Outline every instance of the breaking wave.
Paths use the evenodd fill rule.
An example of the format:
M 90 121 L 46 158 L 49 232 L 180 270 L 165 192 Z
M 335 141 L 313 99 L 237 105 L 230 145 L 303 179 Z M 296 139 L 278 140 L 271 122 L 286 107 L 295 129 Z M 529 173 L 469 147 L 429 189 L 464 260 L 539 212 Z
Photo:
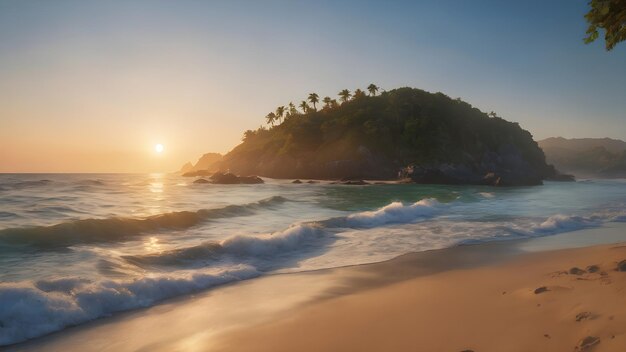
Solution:
M 443 205 L 437 201 L 429 198 L 421 200 L 412 204 L 406 205 L 400 202 L 394 202 L 373 211 L 368 211 L 360 212 L 343 217 L 329 219 L 322 222 L 325 225 L 329 227 L 369 228 L 392 224 L 398 224 L 415 222 L 415 221 L 428 219 L 438 215 Z
M 230 260 L 240 263 L 244 262 L 255 265 L 259 269 L 264 270 L 271 266 L 279 264 L 277 258 L 298 251 L 314 248 L 320 249 L 323 241 L 332 241 L 332 234 L 314 224 L 303 224 L 292 226 L 283 231 L 260 236 L 238 235 L 227 238 L 219 242 L 208 242 L 195 246 L 171 250 L 158 253 L 144 255 L 124 256 L 123 258 L 130 263 L 140 266 L 151 266 L 155 265 L 176 266 L 192 265 L 200 262 L 205 266 L 207 261 Z
M 78 278 L 67 278 L 55 280 L 45 280 L 33 282 L 0 283 L 0 345 L 8 345 L 43 335 L 117 312 L 151 305 L 164 299 L 194 292 L 230 282 L 256 277 L 260 274 L 253 268 L 246 266 L 241 266 L 219 271 L 185 271 L 147 276 L 131 280 L 110 280 L 94 281 Z

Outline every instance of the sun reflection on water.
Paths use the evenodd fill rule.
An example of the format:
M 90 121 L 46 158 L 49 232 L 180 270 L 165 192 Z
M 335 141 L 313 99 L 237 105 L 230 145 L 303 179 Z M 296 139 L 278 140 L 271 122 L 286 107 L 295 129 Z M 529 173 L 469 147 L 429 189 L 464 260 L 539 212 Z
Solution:
M 161 250 L 161 244 L 159 243 L 159 239 L 156 237 L 149 237 L 147 241 L 144 244 L 145 249 L 149 252 L 160 252 Z

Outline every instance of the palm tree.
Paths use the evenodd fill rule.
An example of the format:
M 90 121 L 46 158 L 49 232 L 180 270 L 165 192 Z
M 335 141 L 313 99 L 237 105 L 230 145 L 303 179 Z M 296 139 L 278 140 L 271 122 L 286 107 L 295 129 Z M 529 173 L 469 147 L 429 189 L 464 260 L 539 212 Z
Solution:
M 306 101 L 302 101 L 299 105 L 299 106 L 305 114 L 309 109 L 309 106 Z
M 255 135 L 255 132 L 251 130 L 246 130 L 243 135 L 242 140 L 243 141 L 245 141 L 251 138 Z
M 353 99 L 361 98 L 365 96 L 365 92 L 360 89 L 356 89 L 354 92 L 353 97 Z
M 272 124 L 270 125 L 274 126 L 274 123 L 277 118 L 275 113 L 274 112 L 270 112 L 272 113 L 267 114 L 265 118 L 266 118 L 267 124 Z
M 325 105 L 325 107 L 329 108 L 331 104 L 332 100 L 330 97 L 327 96 L 323 98 L 323 101 Z
M 374 84 L 370 84 L 367 88 L 368 92 L 369 90 L 370 95 L 375 96 L 377 91 L 379 90 L 379 87 Z
M 280 124 L 281 119 L 284 117 L 285 111 L 285 107 L 283 106 L 279 106 L 278 108 L 277 106 L 276 112 L 275 114 Z
M 319 95 L 315 93 L 310 93 L 308 97 L 308 100 L 313 104 L 313 108 L 316 112 L 316 103 L 319 102 Z
M 293 102 L 290 102 L 288 105 L 288 112 L 290 116 L 293 116 L 298 114 L 298 112 L 295 105 L 294 106 Z
M 340 100 L 345 103 L 347 101 L 350 99 L 351 95 L 350 91 L 347 89 L 345 89 L 341 91 L 337 94 L 340 96 Z

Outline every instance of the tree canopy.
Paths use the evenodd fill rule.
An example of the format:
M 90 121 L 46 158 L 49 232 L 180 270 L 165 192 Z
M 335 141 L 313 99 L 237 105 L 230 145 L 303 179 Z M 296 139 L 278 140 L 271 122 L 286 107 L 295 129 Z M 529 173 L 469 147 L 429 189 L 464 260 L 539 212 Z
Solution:
M 584 43 L 590 43 L 596 40 L 599 36 L 599 29 L 603 29 L 605 33 L 604 37 L 606 50 L 610 51 L 620 42 L 626 40 L 626 0 L 589 0 L 590 11 L 584 16 L 589 24 L 587 31 L 587 36 Z
M 314 110 L 304 101 L 300 104 L 304 111 L 285 118 L 283 122 L 272 127 L 246 132 L 244 142 L 224 157 L 224 167 L 245 174 L 257 174 L 273 177 L 286 177 L 319 173 L 319 177 L 331 177 L 319 171 L 330 165 L 368 162 L 389 170 L 396 170 L 403 165 L 445 162 L 467 164 L 480 162 L 487 153 L 500 153 L 512 148 L 521 152 L 523 159 L 539 169 L 545 167 L 545 157 L 530 134 L 515 123 L 509 122 L 499 117 L 494 112 L 490 115 L 459 99 L 453 99 L 441 93 L 432 93 L 412 88 L 400 88 L 373 95 L 357 89 L 350 100 L 347 90 L 340 91 L 341 104 L 325 99 L 325 106 L 319 110 Z

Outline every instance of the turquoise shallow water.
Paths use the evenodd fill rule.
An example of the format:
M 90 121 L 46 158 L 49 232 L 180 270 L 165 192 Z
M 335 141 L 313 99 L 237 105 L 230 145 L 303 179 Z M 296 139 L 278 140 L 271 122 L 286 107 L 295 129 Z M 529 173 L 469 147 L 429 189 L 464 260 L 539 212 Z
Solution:
M 0 174 L 0 345 L 22 341 L 120 311 L 152 305 L 163 299 L 273 272 L 299 271 L 386 260 L 407 252 L 441 248 L 465 243 L 547 236 L 585 228 L 595 228 L 626 221 L 626 180 L 586 180 L 573 183 L 547 183 L 543 186 L 511 188 L 393 184 L 358 186 L 333 185 L 328 183 L 293 184 L 285 180 L 267 180 L 263 185 L 218 185 L 194 184 L 192 179 L 162 174 L 139 175 L 117 174 Z

